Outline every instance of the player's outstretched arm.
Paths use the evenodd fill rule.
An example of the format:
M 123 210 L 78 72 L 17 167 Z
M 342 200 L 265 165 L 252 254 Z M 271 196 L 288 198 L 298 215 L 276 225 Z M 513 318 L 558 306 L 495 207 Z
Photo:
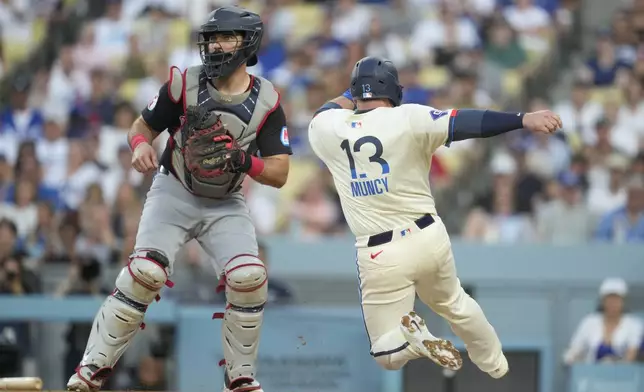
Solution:
M 334 109 L 342 109 L 355 110 L 355 105 L 349 88 L 342 95 L 335 98 L 327 102 L 323 105 L 315 112 L 314 117 L 318 114 L 327 110 Z
M 526 129 L 536 132 L 549 134 L 554 132 L 558 129 L 562 128 L 562 122 L 559 116 L 548 110 L 529 113 L 505 112 L 501 112 L 489 110 L 467 109 L 453 110 L 450 116 L 448 135 L 448 142 L 477 138 L 488 138 L 519 129 Z

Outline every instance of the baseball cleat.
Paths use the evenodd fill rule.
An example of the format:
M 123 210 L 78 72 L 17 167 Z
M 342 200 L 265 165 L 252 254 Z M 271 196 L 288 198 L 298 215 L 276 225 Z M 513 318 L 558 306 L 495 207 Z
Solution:
M 440 366 L 454 371 L 459 370 L 462 366 L 463 361 L 459 352 L 450 341 L 437 338 L 430 333 L 423 319 L 413 311 L 402 317 L 400 328 L 407 341 L 414 350 L 422 354 Z
M 244 383 L 232 389 L 227 388 L 229 387 L 224 386 L 223 392 L 263 392 L 263 390 L 260 385 L 257 381 L 254 381 L 250 383 Z
M 502 361 L 499 367 L 496 369 L 488 373 L 492 378 L 499 379 L 503 377 L 507 374 L 509 370 L 509 366 L 506 358 L 503 354 L 502 359 Z
M 79 365 L 74 374 L 70 378 L 67 384 L 67 391 L 76 392 L 94 392 L 99 390 L 107 377 L 111 373 L 111 369 L 107 368 L 100 368 L 94 365 Z

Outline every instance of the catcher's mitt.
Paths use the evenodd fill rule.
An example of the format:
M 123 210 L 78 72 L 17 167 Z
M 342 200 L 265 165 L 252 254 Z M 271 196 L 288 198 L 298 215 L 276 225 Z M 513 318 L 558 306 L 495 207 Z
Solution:
M 220 115 L 206 110 L 200 107 L 188 107 L 186 115 L 186 124 L 189 128 L 189 136 L 185 139 L 183 152 L 185 164 L 187 168 L 194 176 L 204 178 L 220 176 L 225 172 L 229 170 L 231 151 L 239 149 L 238 148 L 235 138 L 229 134 L 221 120 Z

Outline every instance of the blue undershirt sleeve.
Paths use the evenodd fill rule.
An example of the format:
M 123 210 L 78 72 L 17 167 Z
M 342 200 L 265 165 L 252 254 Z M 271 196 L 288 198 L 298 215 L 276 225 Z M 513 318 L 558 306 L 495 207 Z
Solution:
M 523 128 L 523 119 L 524 113 L 510 112 L 500 112 L 489 110 L 467 109 L 457 110 L 457 114 L 450 118 L 450 130 L 447 144 L 453 141 L 457 141 L 475 138 L 486 138 L 496 136 L 504 133 Z

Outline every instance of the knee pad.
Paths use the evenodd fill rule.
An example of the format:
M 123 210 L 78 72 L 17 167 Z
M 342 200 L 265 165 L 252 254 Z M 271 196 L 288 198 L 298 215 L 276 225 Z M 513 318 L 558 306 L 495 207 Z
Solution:
M 250 308 L 263 306 L 267 300 L 268 295 L 267 288 L 267 273 L 263 262 L 255 256 L 247 255 L 239 255 L 229 261 L 226 265 L 224 270 L 226 287 L 226 297 L 228 302 L 233 306 Z
M 116 288 L 127 298 L 143 304 L 148 305 L 157 297 L 161 289 L 165 285 L 172 285 L 168 279 L 167 270 L 169 266 L 169 259 L 157 251 L 136 251 L 130 258 L 128 265 L 121 270 L 116 280 Z M 116 297 L 121 300 L 125 299 Z

